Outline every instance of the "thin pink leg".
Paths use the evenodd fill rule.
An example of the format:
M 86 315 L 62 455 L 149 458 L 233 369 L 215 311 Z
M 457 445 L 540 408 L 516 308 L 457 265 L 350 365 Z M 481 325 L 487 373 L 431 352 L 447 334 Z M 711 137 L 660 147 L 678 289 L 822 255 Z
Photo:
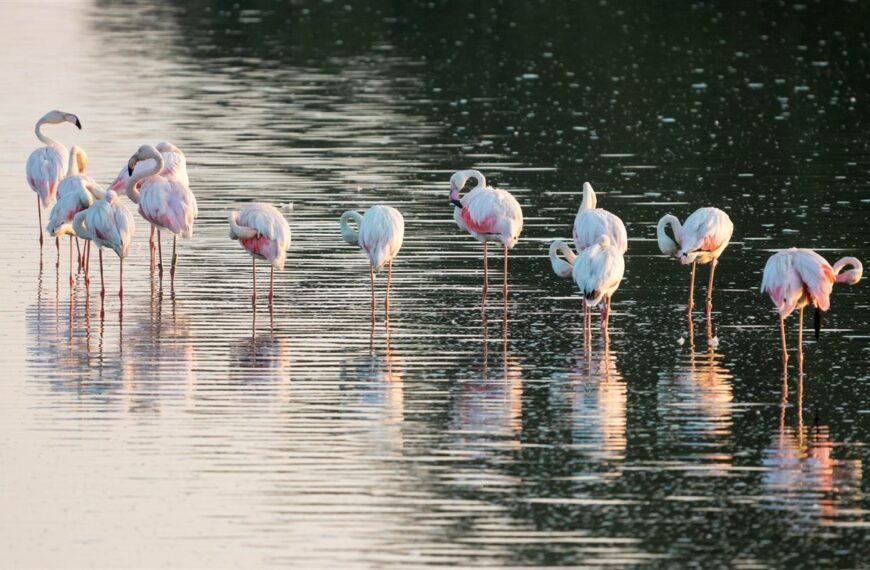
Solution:
M 176 270 L 177 262 L 176 243 L 177 245 L 177 236 L 173 234 L 173 240 L 172 257 L 170 274 L 171 276 L 171 287 L 174 291 L 174 279 Z
M 103 301 L 105 297 L 105 285 L 104 276 L 103 263 L 102 248 L 99 248 L 98 252 L 99 254 L 100 275 L 101 283 L 101 291 L 100 296 Z
M 504 247 L 504 257 L 503 280 L 503 299 L 505 311 L 507 311 L 508 297 L 508 248 L 506 244 Z
M 71 288 L 75 286 L 75 280 L 73 276 L 73 249 L 74 240 L 73 236 L 70 236 L 69 241 L 69 284 Z
M 375 297 L 374 274 L 374 268 L 372 264 L 370 264 L 370 273 L 371 295 L 371 304 L 372 318 L 375 319 L 376 301 Z
M 270 306 L 272 305 L 274 297 L 274 266 L 270 266 L 270 284 L 269 295 L 268 297 Z
M 483 290 L 482 305 L 484 307 L 488 288 L 488 243 L 484 240 L 484 250 L 483 254 L 484 268 L 484 277 Z
M 691 321 L 691 317 L 694 306 L 694 297 L 693 295 L 695 279 L 696 267 L 696 262 L 693 262 L 692 264 L 690 284 L 690 292 L 688 304 L 688 317 Z
M 158 267 L 158 271 L 160 279 L 162 284 L 163 271 L 162 252 L 162 248 L 160 231 L 158 228 L 157 232 L 157 245 L 159 258 Z
M 256 309 L 256 258 L 252 257 L 252 304 Z
M 390 259 L 388 263 L 388 270 L 386 287 L 385 304 L 385 312 L 386 318 L 389 318 L 390 296 L 391 281 L 392 263 L 392 259 Z
M 154 225 L 151 224 L 149 241 L 150 263 L 150 270 L 153 274 L 156 268 L 155 265 L 156 250 L 155 235 L 156 230 Z
M 42 214 L 42 209 L 40 201 L 38 194 L 36 198 L 37 200 L 37 205 L 39 224 L 39 239 L 40 247 L 42 248 L 44 241 L 43 231 Z

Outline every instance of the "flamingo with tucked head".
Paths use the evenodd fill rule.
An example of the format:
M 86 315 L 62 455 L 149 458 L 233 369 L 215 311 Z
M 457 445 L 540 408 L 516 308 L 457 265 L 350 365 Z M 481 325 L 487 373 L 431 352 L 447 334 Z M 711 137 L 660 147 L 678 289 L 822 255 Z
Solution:
M 561 241 L 554 241 L 550 247 L 550 258 L 555 272 L 561 277 L 572 277 L 579 289 L 585 306 L 590 308 L 601 305 L 601 325 L 605 336 L 608 331 L 612 294 L 618 289 L 624 274 L 625 266 L 623 254 L 619 247 L 613 244 L 608 235 L 601 235 L 596 243 L 587 247 L 575 256 L 568 245 Z
M 506 309 L 508 296 L 507 276 L 508 266 L 508 251 L 516 245 L 523 226 L 523 216 L 521 206 L 509 192 L 488 186 L 482 173 L 476 170 L 470 169 L 456 172 L 450 178 L 450 202 L 454 207 L 454 219 L 459 228 L 467 231 L 484 246 L 484 278 L 482 307 L 485 303 L 488 286 L 487 246 L 490 241 L 502 243 L 504 250 L 504 266 L 503 289 L 504 304 Z M 474 178 L 478 184 L 465 195 L 460 198 L 460 192 L 469 178 Z
M 120 200 L 116 192 L 108 190 L 101 199 L 96 201 L 88 208 L 76 214 L 73 219 L 73 228 L 78 236 L 94 242 L 99 248 L 99 258 L 101 278 L 101 298 L 105 298 L 105 286 L 103 270 L 102 248 L 109 248 L 117 254 L 120 260 L 120 277 L 119 296 L 123 311 L 123 260 L 127 257 L 134 233 L 135 227 L 132 215 L 129 210 Z
M 161 174 L 166 163 L 160 151 L 149 145 L 142 145 L 128 162 L 128 173 L 131 177 L 127 180 L 125 190 L 130 199 L 138 204 L 140 215 L 157 228 L 157 240 L 160 277 L 163 271 L 162 250 L 160 239 L 160 230 L 165 229 L 173 233 L 173 249 L 170 275 L 173 288 L 177 260 L 176 247 L 177 237 L 188 238 L 192 236 L 194 221 L 198 214 L 196 198 L 187 185 L 181 179 Z M 135 168 L 138 163 L 152 158 L 154 164 L 136 173 Z
M 70 236 L 70 287 L 75 283 L 72 268 L 72 252 L 73 240 L 76 236 L 72 223 L 74 216 L 92 205 L 95 199 L 101 199 L 105 193 L 90 176 L 84 173 L 87 163 L 87 155 L 79 146 L 73 146 L 70 151 L 69 166 L 67 175 L 59 184 L 57 190 L 57 199 L 51 211 L 46 229 L 50 235 L 58 238 L 65 235 Z M 87 254 L 89 241 L 86 241 L 85 248 Z
M 46 114 L 37 121 L 35 128 L 36 137 L 45 145 L 35 150 L 29 155 L 26 165 L 27 181 L 33 191 L 37 193 L 40 238 L 40 245 L 43 246 L 43 238 L 42 209 L 47 208 L 54 203 L 57 187 L 67 168 L 67 151 L 64 145 L 42 133 L 42 127 L 46 124 L 59 124 L 67 121 L 81 130 L 81 123 L 76 115 L 55 110 Z M 59 250 L 59 237 L 55 242 Z
M 157 144 L 155 148 L 160 152 L 164 160 L 164 165 L 160 172 L 160 176 L 176 179 L 185 186 L 189 187 L 189 180 L 186 163 L 186 157 L 180 149 L 171 143 L 163 141 Z M 122 195 L 126 194 L 126 185 L 130 177 L 138 171 L 143 172 L 154 167 L 154 159 L 147 159 L 138 162 L 135 166 L 133 173 L 130 173 L 128 165 L 124 166 L 109 187 Z M 156 230 L 155 226 L 151 224 L 149 243 L 150 263 L 151 271 L 155 270 L 155 254 L 157 249 Z M 139 197 L 138 193 L 133 196 L 127 196 L 138 205 Z
M 252 304 L 256 305 L 256 260 L 261 259 L 270 263 L 270 286 L 268 298 L 271 305 L 273 298 L 274 268 L 283 270 L 287 251 L 291 243 L 291 233 L 289 225 L 284 217 L 276 208 L 269 204 L 259 203 L 252 203 L 240 212 L 234 211 L 229 216 L 230 238 L 239 241 L 242 246 L 252 257 L 252 269 L 253 281 Z
M 597 197 L 590 183 L 584 181 L 582 200 L 575 219 L 573 229 L 573 242 L 578 253 L 598 243 L 602 236 L 607 236 L 611 245 L 624 255 L 627 250 L 628 243 L 627 234 L 624 223 L 619 217 L 608 211 L 597 207 Z M 566 278 L 572 275 L 570 267 L 566 268 L 565 264 L 571 265 L 576 256 L 564 242 L 558 241 L 551 244 L 550 251 L 551 262 L 555 273 L 559 276 Z M 584 321 L 589 319 L 588 307 L 584 302 Z
M 809 249 L 792 248 L 787 250 L 777 252 L 768 259 L 764 270 L 761 288 L 761 293 L 768 293 L 775 305 L 780 316 L 780 327 L 783 355 L 783 365 L 786 366 L 788 360 L 784 321 L 795 309 L 799 309 L 798 346 L 798 362 L 800 367 L 803 361 L 802 340 L 802 324 L 804 307 L 811 303 L 816 309 L 814 324 L 816 338 L 818 338 L 822 322 L 822 314 L 830 308 L 830 296 L 834 283 L 856 284 L 862 279 L 863 267 L 860 261 L 853 257 L 845 257 L 836 262 L 833 267 L 820 255 Z M 847 266 L 852 269 L 843 271 Z
M 679 260 L 684 265 L 692 265 L 688 308 L 689 320 L 694 307 L 694 298 L 693 294 L 696 264 L 711 263 L 706 300 L 706 311 L 709 322 L 712 308 L 713 277 L 719 258 L 729 243 L 732 236 L 734 227 L 728 215 L 720 209 L 712 207 L 704 207 L 693 212 L 682 226 L 675 216 L 668 214 L 662 217 L 657 224 L 657 239 L 660 251 Z M 666 230 L 669 225 L 672 231 L 674 239 L 669 236 Z
M 340 219 L 341 233 L 344 240 L 350 244 L 359 246 L 366 254 L 370 262 L 370 273 L 372 312 L 374 317 L 375 305 L 374 274 L 381 271 L 385 264 L 388 266 L 385 300 L 385 312 L 388 319 L 389 313 L 389 295 L 391 283 L 392 262 L 402 246 L 404 233 L 404 219 L 400 212 L 393 207 L 382 205 L 373 205 L 362 215 L 355 211 L 348 211 L 343 213 Z M 350 225 L 351 220 L 358 226 L 355 231 Z

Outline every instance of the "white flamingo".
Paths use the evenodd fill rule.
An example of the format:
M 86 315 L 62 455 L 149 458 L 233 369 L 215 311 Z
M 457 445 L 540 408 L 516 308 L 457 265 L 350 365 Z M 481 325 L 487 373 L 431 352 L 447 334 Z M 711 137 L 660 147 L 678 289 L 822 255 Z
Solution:
M 118 256 L 120 260 L 120 278 L 119 295 L 123 311 L 123 260 L 127 257 L 134 233 L 135 227 L 132 214 L 120 200 L 116 192 L 109 189 L 101 199 L 96 201 L 88 208 L 76 214 L 73 220 L 73 228 L 78 236 L 93 241 L 98 247 L 101 278 L 101 298 L 105 298 L 105 284 L 103 272 L 102 248 L 112 249 Z
M 40 237 L 40 246 L 43 244 L 42 208 L 47 208 L 54 203 L 57 186 L 67 169 L 67 151 L 64 145 L 42 133 L 42 127 L 46 124 L 56 124 L 68 122 L 81 129 L 81 123 L 76 115 L 55 110 L 46 114 L 37 121 L 35 128 L 36 137 L 45 145 L 35 150 L 29 155 L 26 165 L 27 181 L 33 191 L 37 193 Z M 59 250 L 59 237 L 55 242 Z
M 366 253 L 370 262 L 370 275 L 372 310 L 374 314 L 375 306 L 374 274 L 381 271 L 384 265 L 388 266 L 385 300 L 385 313 L 389 314 L 389 297 L 391 282 L 392 262 L 402 246 L 404 233 L 404 219 L 400 212 L 393 207 L 382 205 L 373 205 L 362 215 L 355 211 L 348 211 L 343 213 L 340 219 L 341 234 L 344 240 L 350 244 L 358 246 Z M 351 220 L 358 226 L 355 231 L 350 225 Z
M 561 277 L 572 276 L 583 298 L 585 307 L 601 306 L 602 331 L 606 334 L 608 330 L 612 296 L 618 288 L 623 277 L 625 268 L 624 259 L 619 247 L 613 245 L 607 235 L 601 235 L 595 244 L 585 248 L 576 256 L 564 242 L 558 241 L 553 242 L 550 247 L 550 257 L 555 272 Z M 559 254 L 567 260 L 563 260 Z
M 88 161 L 86 153 L 79 146 L 73 146 L 70 151 L 68 174 L 59 184 L 57 190 L 57 199 L 50 213 L 46 229 L 49 234 L 58 238 L 65 235 L 70 236 L 70 287 L 75 283 L 72 268 L 72 256 L 73 240 L 76 236 L 72 223 L 74 216 L 92 205 L 95 199 L 101 199 L 105 194 L 91 177 L 84 173 Z M 87 253 L 89 241 L 85 245 L 85 252 Z
M 467 231 L 484 246 L 484 279 L 482 303 L 484 305 L 488 286 L 487 245 L 489 241 L 500 242 L 504 248 L 504 263 L 503 294 L 505 307 L 507 307 L 508 291 L 507 282 L 508 260 L 508 251 L 516 245 L 523 226 L 523 216 L 521 207 L 515 198 L 508 192 L 487 186 L 484 176 L 477 170 L 470 169 L 456 172 L 450 178 L 450 203 L 454 205 L 454 219 L 460 228 Z M 464 196 L 460 197 L 460 192 L 469 178 L 474 178 L 478 184 Z
M 627 250 L 628 242 L 626 229 L 623 222 L 619 217 L 608 211 L 597 207 L 597 197 L 590 183 L 584 181 L 582 199 L 573 225 L 573 242 L 578 253 L 593 245 L 597 244 L 602 236 L 608 236 L 611 243 L 623 256 Z M 575 256 L 564 242 L 558 241 L 550 246 L 550 257 L 554 272 L 559 276 L 565 278 L 572 276 L 572 270 L 570 266 Z M 588 319 L 588 307 L 584 302 L 584 320 Z M 564 259 L 559 258 L 559 253 L 563 253 Z M 572 261 L 566 262 L 569 257 Z
M 721 210 L 713 207 L 704 207 L 693 212 L 682 226 L 675 216 L 668 214 L 662 217 L 657 224 L 657 239 L 660 250 L 665 254 L 680 260 L 683 265 L 692 264 L 688 310 L 690 320 L 694 305 L 693 294 L 696 264 L 711 263 L 706 301 L 708 321 L 712 310 L 713 277 L 720 256 L 730 242 L 734 227 L 728 215 Z M 674 240 L 665 232 L 668 225 L 672 228 Z
M 160 174 L 166 164 L 160 151 L 149 145 L 142 145 L 128 162 L 128 172 L 130 176 L 126 184 L 126 192 L 132 201 L 138 204 L 140 215 L 157 228 L 157 240 L 160 277 L 163 273 L 162 252 L 160 237 L 160 230 L 165 229 L 173 233 L 173 245 L 172 262 L 170 274 L 173 288 L 177 260 L 176 247 L 177 237 L 188 238 L 192 236 L 194 221 L 198 214 L 196 198 L 187 185 L 177 178 Z M 136 173 L 135 168 L 140 161 L 154 159 L 153 165 Z
M 761 293 L 768 293 L 775 305 L 779 314 L 784 367 L 788 360 L 784 320 L 797 308 L 799 309 L 798 344 L 798 361 L 800 366 L 803 362 L 802 341 L 802 324 L 804 307 L 811 303 L 816 309 L 814 326 L 817 339 L 821 328 L 822 314 L 830 308 L 830 296 L 834 283 L 857 284 L 863 275 L 863 267 L 860 261 L 853 257 L 845 257 L 836 262 L 833 267 L 821 256 L 812 250 L 792 248 L 774 254 L 768 260 L 765 267 L 761 287 Z M 852 267 L 847 272 L 842 270 L 847 267 Z
M 180 149 L 171 143 L 163 141 L 157 144 L 155 148 L 160 152 L 164 160 L 164 165 L 159 175 L 168 178 L 174 178 L 189 188 L 189 180 L 186 163 L 186 157 Z M 109 188 L 125 196 L 127 182 L 132 175 L 139 171 L 143 172 L 154 167 L 154 159 L 147 159 L 138 162 L 134 168 L 133 174 L 129 172 L 128 164 L 124 166 L 111 184 Z M 155 270 L 155 255 L 157 246 L 155 225 L 151 224 L 149 241 L 150 263 L 151 270 Z M 138 205 L 139 194 L 133 196 L 127 196 Z
M 291 244 L 291 233 L 289 225 L 284 217 L 276 208 L 269 204 L 259 203 L 252 203 L 240 212 L 234 211 L 229 215 L 230 238 L 239 241 L 242 246 L 252 257 L 252 266 L 253 284 L 252 303 L 256 305 L 256 260 L 261 259 L 270 263 L 270 286 L 268 298 L 271 304 L 273 296 L 274 268 L 283 270 L 287 251 Z

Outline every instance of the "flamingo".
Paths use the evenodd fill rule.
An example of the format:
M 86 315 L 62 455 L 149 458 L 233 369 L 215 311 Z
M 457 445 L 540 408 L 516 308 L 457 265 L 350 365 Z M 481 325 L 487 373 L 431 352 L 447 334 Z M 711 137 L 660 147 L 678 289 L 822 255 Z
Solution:
M 372 310 L 374 314 L 375 306 L 374 274 L 381 271 L 384 265 L 388 266 L 387 280 L 385 298 L 385 312 L 388 317 L 389 309 L 389 295 L 391 283 L 392 262 L 402 246 L 404 233 L 404 219 L 400 212 L 393 207 L 382 205 L 373 205 L 362 215 L 355 211 L 348 211 L 343 213 L 340 220 L 342 238 L 352 245 L 357 245 L 366 252 L 370 262 L 370 273 Z M 351 220 L 357 225 L 356 231 L 349 224 Z
M 185 186 L 189 187 L 189 181 L 186 164 L 186 158 L 183 152 L 173 144 L 164 141 L 157 144 L 155 148 L 160 152 L 164 160 L 164 167 L 160 172 L 160 176 L 175 178 Z M 126 184 L 132 174 L 129 171 L 128 165 L 125 165 L 111 184 L 109 188 L 121 194 L 126 194 Z M 155 255 L 157 247 L 156 240 L 156 228 L 152 223 L 149 240 L 150 264 L 152 272 L 155 267 Z M 144 171 L 153 167 L 153 159 L 146 159 L 136 164 L 133 171 Z M 136 194 L 134 203 L 138 204 L 138 194 Z M 160 271 L 162 276 L 162 263 Z
M 193 234 L 193 223 L 198 213 L 196 198 L 187 185 L 181 180 L 172 176 L 164 176 L 161 172 L 166 164 L 161 152 L 149 145 L 142 145 L 128 162 L 128 173 L 130 177 L 126 183 L 125 191 L 132 201 L 138 204 L 140 215 L 157 228 L 157 243 L 161 278 L 163 269 L 160 230 L 165 229 L 173 233 L 173 249 L 171 270 L 170 274 L 173 288 L 177 262 L 176 245 L 177 237 L 188 238 Z M 153 158 L 154 164 L 136 173 L 135 168 L 139 162 Z M 182 170 L 186 175 L 186 166 Z
M 484 251 L 484 278 L 482 307 L 485 303 L 488 286 L 487 247 L 489 241 L 501 242 L 504 248 L 504 266 L 503 289 L 504 304 L 506 309 L 508 296 L 507 278 L 508 264 L 508 251 L 516 245 L 523 226 L 522 210 L 516 199 L 509 192 L 488 186 L 482 173 L 474 169 L 456 171 L 450 178 L 450 203 L 454 205 L 454 219 L 460 229 L 468 231 L 474 238 L 483 243 Z M 460 198 L 460 192 L 469 178 L 475 178 L 478 184 L 464 196 Z
M 84 173 L 87 163 L 87 155 L 79 146 L 73 146 L 70 151 L 68 174 L 59 184 L 57 188 L 57 200 L 52 208 L 46 230 L 51 235 L 55 237 L 66 235 L 70 236 L 70 287 L 75 283 L 72 270 L 72 252 L 73 240 L 76 236 L 72 223 L 74 216 L 92 205 L 95 199 L 103 198 L 104 193 L 90 176 Z M 87 250 L 89 242 L 84 246 Z
M 618 288 L 623 277 L 625 268 L 624 258 L 619 246 L 612 243 L 610 237 L 605 234 L 600 236 L 597 242 L 582 250 L 579 255 L 575 255 L 567 244 L 557 240 L 550 245 L 550 257 L 555 273 L 561 277 L 571 276 L 577 285 L 583 298 L 585 306 L 589 308 L 601 305 L 602 330 L 607 335 L 612 296 Z
M 706 310 L 709 321 L 712 309 L 712 297 L 714 273 L 720 256 L 728 245 L 732 235 L 734 226 L 727 214 L 718 208 L 710 207 L 703 207 L 692 213 L 682 226 L 675 216 L 668 214 L 662 217 L 657 224 L 657 239 L 660 250 L 665 254 L 680 260 L 683 265 L 692 264 L 688 310 L 690 322 L 694 303 L 693 291 L 694 287 L 696 264 L 711 263 L 706 300 Z M 666 229 L 670 224 L 675 240 L 666 234 Z
M 833 267 L 820 255 L 809 249 L 793 248 L 777 252 L 768 259 L 764 270 L 761 288 L 762 293 L 768 293 L 775 305 L 780 316 L 780 327 L 783 355 L 783 365 L 786 366 L 788 360 L 784 320 L 797 308 L 799 309 L 798 344 L 798 359 L 799 367 L 803 363 L 802 340 L 802 329 L 803 313 L 805 306 L 811 303 L 816 309 L 814 322 L 815 336 L 819 336 L 823 313 L 830 308 L 830 296 L 834 283 L 843 283 L 854 285 L 860 281 L 863 273 L 863 267 L 860 261 L 853 257 L 845 257 L 836 262 Z M 847 272 L 842 270 L 847 267 L 852 267 Z
M 40 234 L 40 246 L 43 246 L 43 238 L 42 209 L 47 208 L 54 203 L 57 186 L 67 169 L 67 151 L 64 145 L 42 133 L 43 124 L 56 124 L 67 122 L 74 124 L 80 130 L 82 124 L 76 115 L 55 110 L 46 114 L 37 121 L 35 128 L 36 137 L 45 145 L 35 150 L 29 155 L 26 166 L 27 180 L 32 190 L 37 193 L 38 199 L 37 206 L 38 210 Z M 59 237 L 56 242 L 59 251 Z
M 240 212 L 234 211 L 229 215 L 230 238 L 239 241 L 242 246 L 252 257 L 252 268 L 253 284 L 252 303 L 256 305 L 256 260 L 261 259 L 269 262 L 271 266 L 270 273 L 270 288 L 268 297 L 271 305 L 273 298 L 274 268 L 283 270 L 287 251 L 291 243 L 291 231 L 285 218 L 273 205 L 261 203 L 252 203 Z
M 578 253 L 598 243 L 601 236 L 605 235 L 609 237 L 611 244 L 619 250 L 620 254 L 624 255 L 628 245 L 627 234 L 624 223 L 619 217 L 608 211 L 597 207 L 597 197 L 590 183 L 584 181 L 582 199 L 573 225 L 573 242 Z M 564 278 L 571 277 L 572 273 L 570 266 L 566 268 L 563 261 L 558 258 L 559 254 L 568 251 L 571 255 L 572 261 L 575 256 L 564 242 L 558 241 L 550 246 L 550 256 L 554 271 L 557 275 Z M 584 302 L 584 320 L 589 318 L 588 307 Z
M 120 260 L 120 278 L 119 295 L 123 311 L 123 260 L 128 255 L 135 229 L 133 218 L 129 210 L 119 199 L 118 195 L 115 191 L 107 190 L 101 199 L 96 201 L 88 208 L 77 213 L 73 219 L 73 228 L 78 236 L 93 241 L 99 248 L 99 256 L 101 279 L 101 298 L 105 298 L 105 285 L 103 273 L 103 263 L 102 248 L 112 249 L 118 256 Z

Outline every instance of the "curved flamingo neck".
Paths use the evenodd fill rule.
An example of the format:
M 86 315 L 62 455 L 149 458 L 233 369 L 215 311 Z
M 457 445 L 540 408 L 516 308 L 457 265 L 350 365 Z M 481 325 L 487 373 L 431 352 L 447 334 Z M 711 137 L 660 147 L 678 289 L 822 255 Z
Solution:
M 597 200 L 596 195 L 590 183 L 585 182 L 583 186 L 583 194 L 582 199 L 579 210 L 595 209 L 597 205 Z
M 344 240 L 352 245 L 359 245 L 359 229 L 362 223 L 362 217 L 357 211 L 348 211 L 343 213 L 340 219 L 341 233 Z M 349 221 L 352 220 L 357 224 L 357 229 L 355 230 L 350 226 Z
M 155 161 L 151 168 L 144 168 L 138 172 L 134 171 L 132 175 L 128 179 L 125 186 L 125 191 L 127 195 L 133 202 L 138 203 L 140 191 L 137 184 L 142 180 L 146 178 L 159 173 L 164 168 L 164 159 L 158 151 L 154 156 L 147 156 Z
M 35 133 L 37 138 L 43 143 L 48 146 L 62 146 L 59 142 L 53 139 L 42 133 L 42 129 L 43 125 L 47 122 L 46 116 L 44 116 L 38 120 L 35 127 Z
M 857 284 L 861 280 L 863 273 L 863 265 L 856 257 L 844 257 L 837 261 L 832 268 L 835 275 L 835 283 L 845 283 L 851 285 Z M 843 269 L 848 266 L 853 268 L 844 272 Z
M 678 219 L 673 215 L 667 214 L 660 219 L 657 225 L 657 239 L 660 250 L 667 255 L 673 255 L 679 250 L 681 239 L 682 226 Z M 676 242 L 668 236 L 665 230 L 669 224 L 672 228 Z

